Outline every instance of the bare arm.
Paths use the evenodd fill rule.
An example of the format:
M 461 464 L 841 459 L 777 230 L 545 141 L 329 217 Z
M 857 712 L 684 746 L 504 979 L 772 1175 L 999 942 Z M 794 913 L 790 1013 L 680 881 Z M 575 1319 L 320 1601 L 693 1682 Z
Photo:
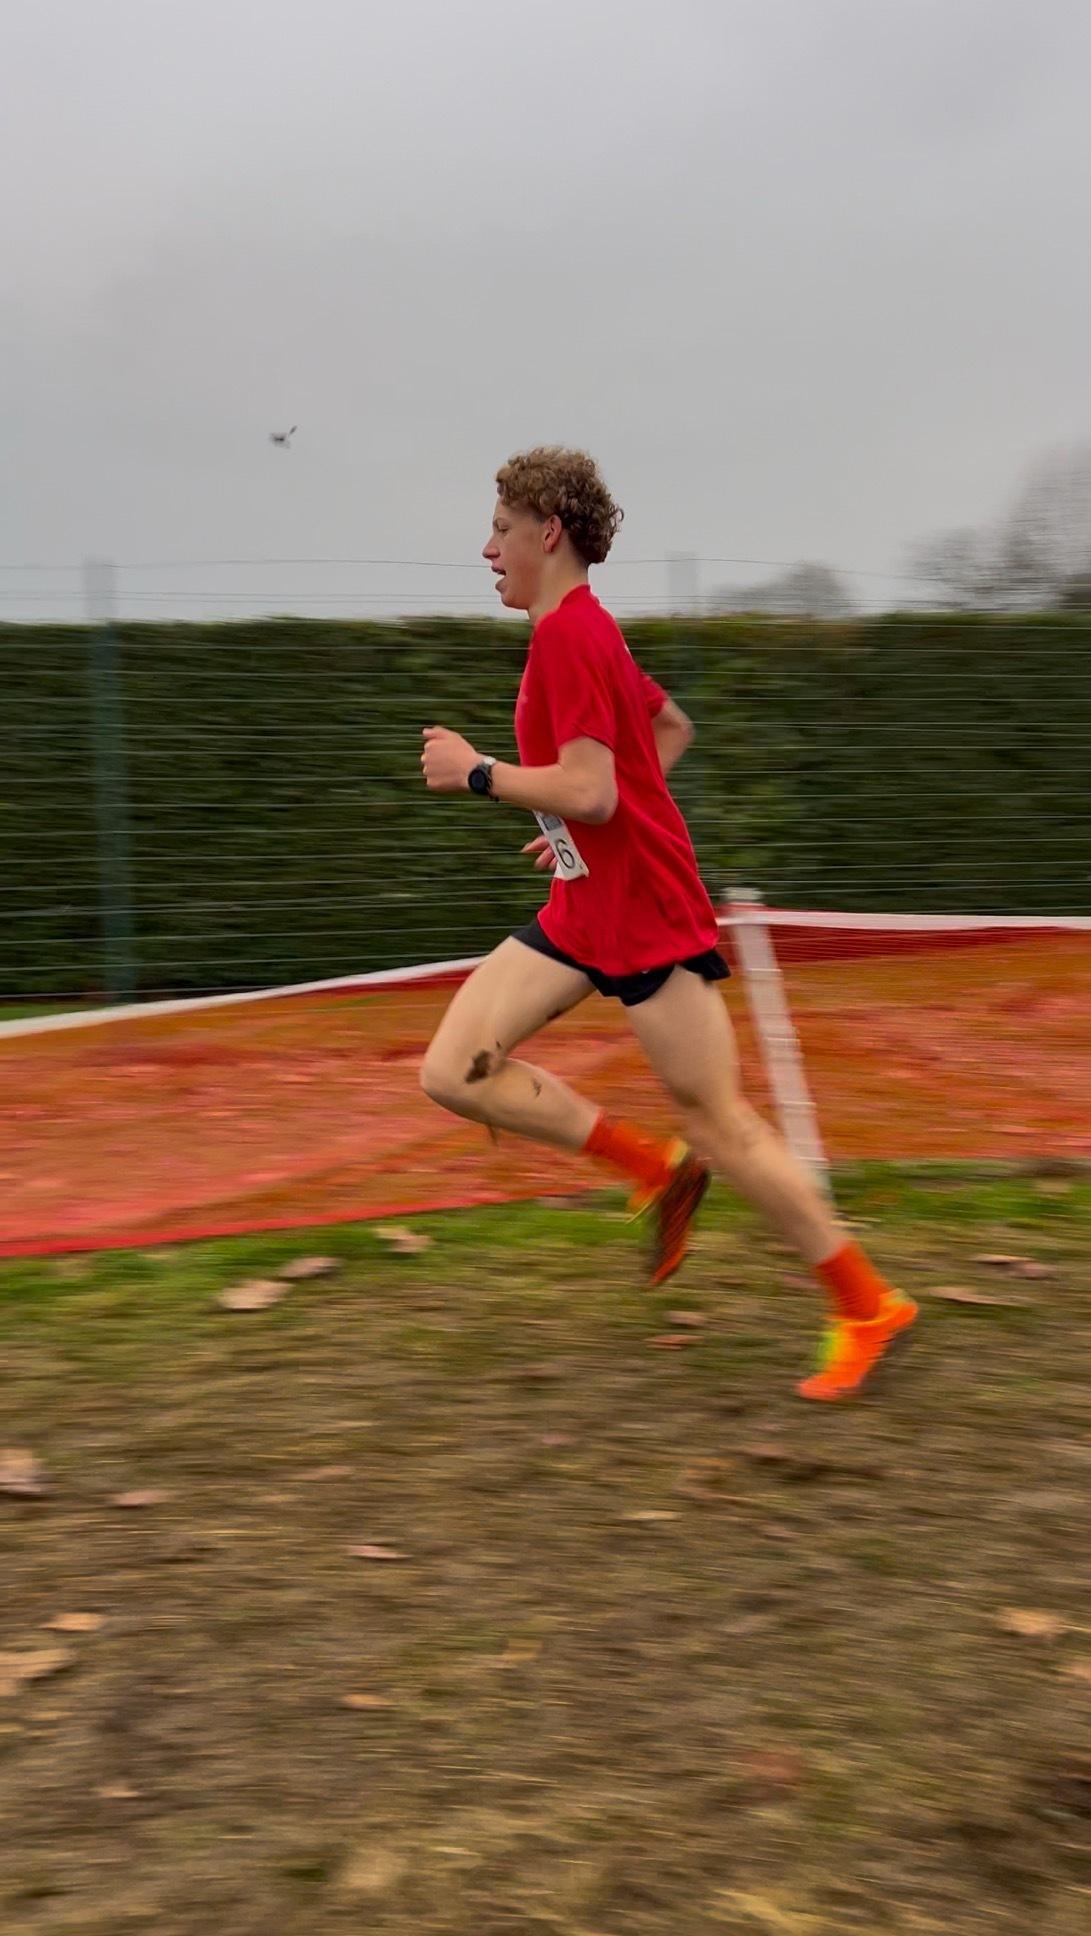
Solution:
M 651 721 L 662 771 L 666 777 L 693 741 L 695 731 L 694 726 L 688 717 L 672 699 L 668 698 Z
M 494 797 L 510 805 L 595 825 L 609 821 L 616 810 L 618 800 L 614 758 L 610 749 L 596 740 L 581 738 L 563 745 L 557 764 L 529 768 L 497 760 L 491 772 Z

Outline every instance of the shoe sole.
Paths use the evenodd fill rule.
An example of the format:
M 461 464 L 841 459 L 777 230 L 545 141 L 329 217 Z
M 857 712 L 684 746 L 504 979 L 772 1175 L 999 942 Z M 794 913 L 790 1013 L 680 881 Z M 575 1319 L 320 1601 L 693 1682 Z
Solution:
M 709 1170 L 702 1166 L 700 1178 L 692 1183 L 693 1196 L 689 1206 L 684 1244 L 680 1252 L 669 1268 L 654 1270 L 649 1274 L 650 1287 L 657 1288 L 669 1281 L 676 1274 L 685 1261 L 689 1248 L 689 1238 L 693 1223 L 710 1185 L 711 1177 Z M 659 1215 L 673 1185 L 671 1185 L 654 1210 Z
M 892 1369 L 898 1373 L 912 1347 L 920 1313 L 918 1307 L 915 1316 L 904 1323 L 894 1332 L 877 1360 L 855 1391 L 865 1394 L 883 1386 L 885 1373 Z M 847 1396 L 855 1395 L 851 1391 Z

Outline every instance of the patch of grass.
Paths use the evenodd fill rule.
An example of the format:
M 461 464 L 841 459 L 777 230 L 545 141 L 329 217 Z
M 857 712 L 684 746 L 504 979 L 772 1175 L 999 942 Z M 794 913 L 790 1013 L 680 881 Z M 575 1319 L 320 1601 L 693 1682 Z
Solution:
M 10 1004 L 0 1003 L 0 1021 L 28 1019 L 41 1019 L 51 1015 L 77 1012 L 81 1006 L 89 1006 L 75 1002 L 67 1003 L 18 1003 Z
M 615 1192 L 563 1209 L 535 1203 L 408 1219 L 432 1247 L 397 1257 L 369 1225 L 0 1266 L 5 1442 L 34 1450 L 51 1482 L 42 1499 L 0 1498 L 1 1651 L 63 1641 L 72 1656 L 54 1676 L 24 1683 L 0 1705 L 0 1810 L 9 1824 L 0 1899 L 5 1936 L 154 1927 L 158 1934 L 379 1931 L 492 1936 L 884 1930 L 1023 1936 L 1028 1923 L 1076 1936 L 1087 1908 L 1089 1685 L 1069 1672 L 1087 1657 L 1091 1283 L 1088 1178 L 862 1167 L 839 1177 L 839 1200 L 882 1266 L 922 1299 L 925 1314 L 907 1360 L 855 1406 L 805 1408 L 791 1394 L 818 1327 L 817 1300 L 745 1211 L 714 1192 L 686 1273 L 658 1294 L 643 1289 L 638 1244 Z M 230 1314 L 215 1302 L 225 1285 L 319 1250 L 340 1264 L 264 1312 Z M 1046 1609 L 1062 1623 L 1053 1641 L 1020 1639 L 996 1620 L 1008 1606 Z M 983 1252 L 1013 1252 L 1050 1265 L 1055 1276 L 1022 1280 L 974 1261 Z M 929 1288 L 956 1283 L 1011 1301 L 1011 1307 L 930 1301 Z M 42 1624 L 73 1610 L 102 1614 L 98 1631 L 58 1636 Z M 653 1345 L 680 1308 L 704 1318 L 677 1350 Z M 110 1503 L 135 1488 L 163 1495 L 140 1509 Z M 393 1549 L 395 1560 L 355 1558 L 358 1545 Z

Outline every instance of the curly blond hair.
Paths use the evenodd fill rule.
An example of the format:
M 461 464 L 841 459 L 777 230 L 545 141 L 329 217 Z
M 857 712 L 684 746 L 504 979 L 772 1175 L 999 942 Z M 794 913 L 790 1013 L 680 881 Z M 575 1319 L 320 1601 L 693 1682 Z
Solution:
M 528 508 L 543 519 L 557 515 L 582 561 L 589 565 L 604 562 L 625 514 L 610 495 L 594 460 L 585 452 L 560 446 L 541 446 L 513 456 L 497 473 L 496 482 L 501 502 L 512 508 Z

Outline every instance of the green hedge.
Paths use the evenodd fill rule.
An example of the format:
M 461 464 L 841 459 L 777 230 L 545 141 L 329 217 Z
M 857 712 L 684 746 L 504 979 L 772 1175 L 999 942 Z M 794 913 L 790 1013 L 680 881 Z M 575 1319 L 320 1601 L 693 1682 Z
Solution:
M 118 632 L 138 985 L 142 992 L 218 989 L 322 976 L 478 952 L 535 909 L 542 889 L 517 852 L 530 824 L 510 813 L 426 795 L 418 775 L 420 726 L 437 721 L 462 729 L 484 749 L 506 753 L 526 633 L 513 624 L 440 619 L 351 624 L 292 619 L 223 625 L 124 625 Z M 698 723 L 698 738 L 676 781 L 710 888 L 751 883 L 776 902 L 824 907 L 1049 913 L 1091 910 L 1091 621 L 1085 616 L 1012 617 L 905 615 L 835 625 L 738 619 L 631 623 L 626 631 L 636 656 L 673 690 Z M 83 628 L 0 626 L 5 725 L 0 763 L 0 865 L 5 911 L 0 942 L 0 999 L 103 992 L 88 634 Z

